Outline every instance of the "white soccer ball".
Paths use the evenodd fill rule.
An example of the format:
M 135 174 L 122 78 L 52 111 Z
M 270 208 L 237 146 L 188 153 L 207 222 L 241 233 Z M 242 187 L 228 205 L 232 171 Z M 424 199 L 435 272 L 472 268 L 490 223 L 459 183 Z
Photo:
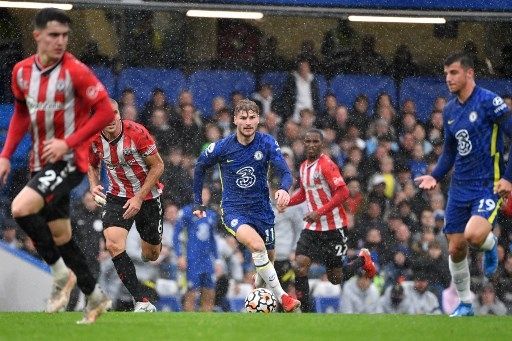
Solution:
M 246 312 L 253 313 L 270 313 L 275 311 L 277 306 L 277 302 L 276 298 L 273 293 L 269 290 L 265 288 L 257 288 L 248 294 L 245 300 L 245 308 Z

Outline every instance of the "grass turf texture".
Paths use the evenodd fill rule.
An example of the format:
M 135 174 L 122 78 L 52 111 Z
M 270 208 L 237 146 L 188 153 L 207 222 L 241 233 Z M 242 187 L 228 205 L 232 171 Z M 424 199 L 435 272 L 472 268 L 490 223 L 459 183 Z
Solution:
M 210 340 L 214 341 L 235 340 L 449 340 L 512 340 L 512 316 L 504 317 L 493 316 L 465 318 L 450 318 L 446 316 L 365 315 L 317 314 L 276 314 L 204 313 L 162 313 L 142 314 L 110 312 L 104 315 L 94 325 L 76 325 L 75 321 L 81 318 L 81 313 L 62 313 L 51 315 L 43 313 L 0 313 L 0 340 L 155 340 Z

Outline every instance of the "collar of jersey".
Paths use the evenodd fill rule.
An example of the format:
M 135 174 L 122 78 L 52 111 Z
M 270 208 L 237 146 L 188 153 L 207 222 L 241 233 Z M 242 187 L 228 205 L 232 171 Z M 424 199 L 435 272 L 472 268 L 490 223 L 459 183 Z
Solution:
M 103 133 L 104 132 L 101 132 L 102 138 L 106 140 L 109 144 L 114 145 L 118 143 L 118 142 L 121 138 L 123 134 L 124 130 L 124 123 L 122 119 L 121 118 L 122 128 L 122 129 L 120 133 L 117 137 L 110 141 L 107 138 Z
M 41 74 L 45 76 L 52 72 L 62 61 L 63 59 L 63 57 L 53 64 L 49 66 L 45 67 L 44 68 L 40 62 L 39 57 L 36 53 L 35 60 L 35 64 L 37 68 L 41 73 Z

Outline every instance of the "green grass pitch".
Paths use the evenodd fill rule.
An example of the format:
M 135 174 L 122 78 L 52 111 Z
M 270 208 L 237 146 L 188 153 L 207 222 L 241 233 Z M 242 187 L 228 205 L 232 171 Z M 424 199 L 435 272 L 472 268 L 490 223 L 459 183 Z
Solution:
M 104 315 L 93 325 L 76 325 L 75 321 L 81 318 L 81 313 L 62 313 L 51 315 L 43 313 L 0 313 L 0 340 L 159 340 L 210 340 L 214 341 L 235 340 L 413 340 L 512 340 L 512 316 L 504 317 L 494 317 L 450 318 L 446 316 L 363 315 L 321 314 L 277 314 L 205 313 L 164 313 L 142 314 L 109 312 Z

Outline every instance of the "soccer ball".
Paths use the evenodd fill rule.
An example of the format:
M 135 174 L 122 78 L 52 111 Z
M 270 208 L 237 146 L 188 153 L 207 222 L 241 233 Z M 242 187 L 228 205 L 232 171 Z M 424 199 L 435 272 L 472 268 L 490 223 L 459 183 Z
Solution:
M 270 290 L 263 288 L 257 288 L 248 294 L 245 300 L 245 308 L 246 312 L 253 313 L 270 313 L 275 311 L 277 305 L 277 301 L 274 295 Z

